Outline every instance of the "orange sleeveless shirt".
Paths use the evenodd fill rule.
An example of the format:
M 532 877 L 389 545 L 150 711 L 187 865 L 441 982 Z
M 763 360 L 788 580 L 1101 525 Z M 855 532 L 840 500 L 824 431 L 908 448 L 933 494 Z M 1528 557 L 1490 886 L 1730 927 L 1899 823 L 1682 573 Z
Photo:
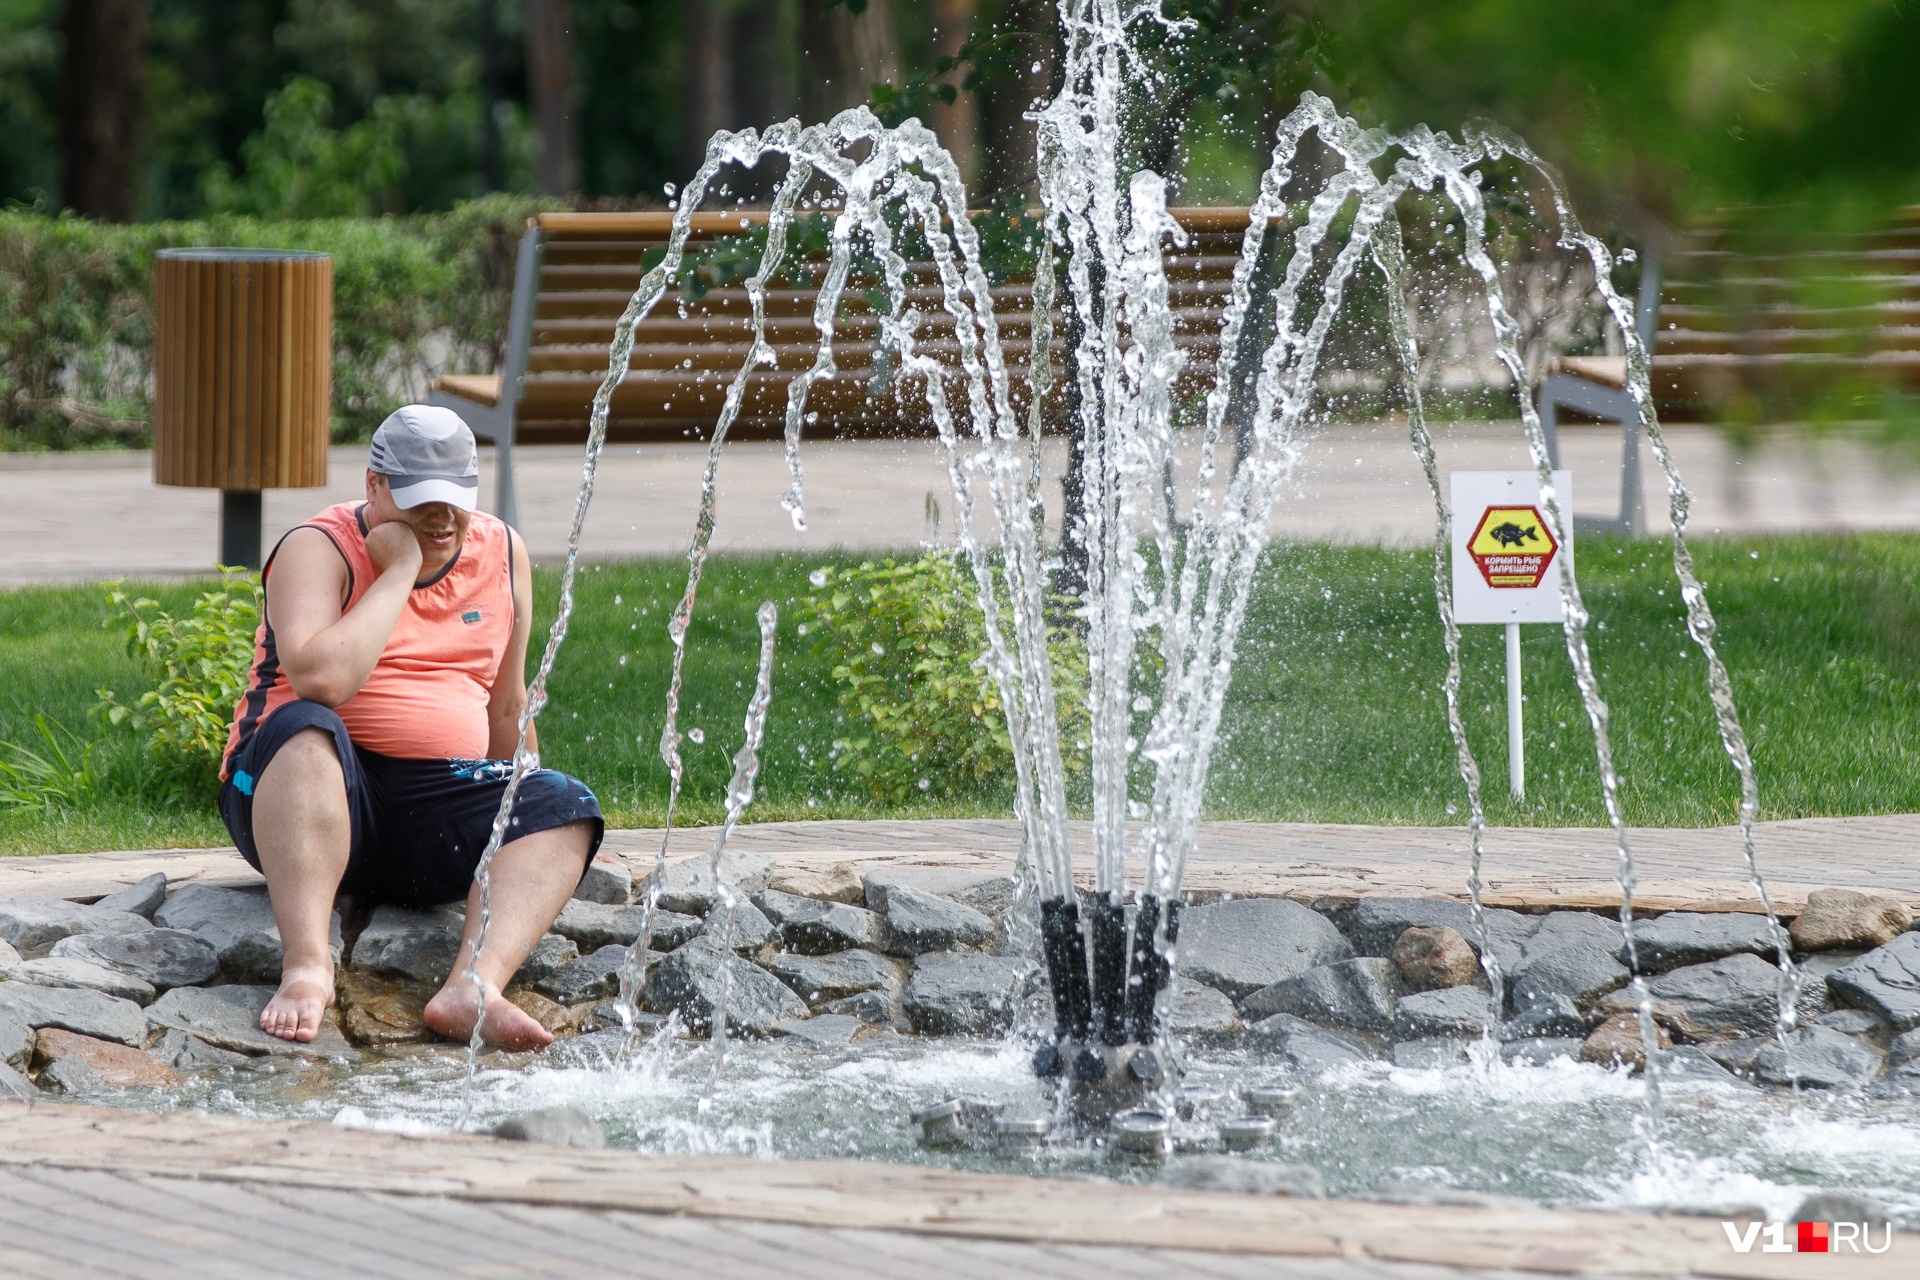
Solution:
M 381 755 L 412 759 L 485 758 L 489 744 L 488 699 L 513 632 L 512 548 L 507 525 L 493 516 L 476 512 L 455 559 L 413 591 L 371 675 L 357 693 L 335 708 L 356 745 Z M 298 698 L 280 668 L 273 630 L 263 608 L 248 687 L 236 706 L 221 777 L 230 776 L 234 757 L 260 723 L 277 708 Z M 331 506 L 298 527 L 320 529 L 333 543 L 347 565 L 349 579 L 346 611 L 356 606 L 378 575 L 366 548 L 362 501 Z M 263 584 L 273 569 L 271 555 L 262 571 Z

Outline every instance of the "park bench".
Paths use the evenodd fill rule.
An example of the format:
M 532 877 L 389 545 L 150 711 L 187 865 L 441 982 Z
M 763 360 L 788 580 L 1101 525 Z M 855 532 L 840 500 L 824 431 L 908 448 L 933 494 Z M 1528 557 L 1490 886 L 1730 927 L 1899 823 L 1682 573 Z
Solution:
M 1650 257 L 1644 262 L 1637 314 L 1640 337 L 1653 348 L 1652 390 L 1663 419 L 1756 421 L 1846 410 L 1851 399 L 1854 416 L 1873 416 L 1879 405 L 1857 403 L 1888 388 L 1920 390 L 1920 205 L 1902 210 L 1888 226 L 1866 233 L 1810 237 L 1792 251 L 1742 252 L 1732 248 L 1726 230 L 1709 227 L 1686 236 L 1664 262 Z M 1625 357 L 1561 357 L 1538 389 L 1538 406 L 1558 465 L 1556 431 L 1561 409 L 1623 424 L 1622 500 L 1615 528 L 1633 534 L 1643 526 L 1638 418 L 1626 389 Z

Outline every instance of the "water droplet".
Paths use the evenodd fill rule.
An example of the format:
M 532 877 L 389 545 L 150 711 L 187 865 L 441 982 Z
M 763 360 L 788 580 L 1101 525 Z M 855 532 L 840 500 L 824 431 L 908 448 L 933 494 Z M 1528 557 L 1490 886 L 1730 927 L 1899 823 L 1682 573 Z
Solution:
M 676 193 L 677 188 L 675 183 L 668 182 L 663 185 L 663 194 L 671 199 Z
M 1131 707 L 1134 712 L 1145 712 L 1151 709 L 1152 704 L 1150 699 L 1144 695 L 1138 695 L 1132 702 Z
M 821 588 L 825 586 L 827 579 L 827 574 L 825 568 L 817 568 L 809 574 L 809 583 L 815 588 Z
M 877 642 L 871 643 L 871 651 L 877 656 L 884 656 L 886 651 L 882 645 Z
M 623 653 L 619 658 L 619 665 L 624 666 L 628 664 L 629 659 L 629 655 Z
M 925 777 L 921 777 L 916 784 L 918 789 L 923 792 L 930 790 L 931 783 L 929 778 Z
M 696 727 L 689 730 L 687 736 L 689 740 L 697 745 L 704 743 L 705 739 L 704 729 Z

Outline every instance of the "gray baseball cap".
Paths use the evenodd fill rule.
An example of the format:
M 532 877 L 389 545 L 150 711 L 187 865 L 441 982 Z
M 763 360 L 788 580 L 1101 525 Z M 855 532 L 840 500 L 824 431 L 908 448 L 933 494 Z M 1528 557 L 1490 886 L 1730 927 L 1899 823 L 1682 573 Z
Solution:
M 431 502 L 443 502 L 470 512 L 477 506 L 478 480 L 478 455 L 473 433 L 460 416 L 448 408 L 415 404 L 406 406 L 389 415 L 374 433 L 368 467 L 387 477 L 395 505 L 404 509 Z

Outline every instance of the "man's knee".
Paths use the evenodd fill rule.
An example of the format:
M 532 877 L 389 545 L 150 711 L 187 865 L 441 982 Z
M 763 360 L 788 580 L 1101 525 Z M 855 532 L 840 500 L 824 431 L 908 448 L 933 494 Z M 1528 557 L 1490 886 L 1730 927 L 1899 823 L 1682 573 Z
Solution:
M 343 803 L 345 799 L 344 773 L 333 735 L 320 728 L 308 727 L 295 732 L 278 749 L 262 774 L 260 786 L 270 790 L 289 785 L 297 787 L 303 792 L 325 794 L 337 791 Z

